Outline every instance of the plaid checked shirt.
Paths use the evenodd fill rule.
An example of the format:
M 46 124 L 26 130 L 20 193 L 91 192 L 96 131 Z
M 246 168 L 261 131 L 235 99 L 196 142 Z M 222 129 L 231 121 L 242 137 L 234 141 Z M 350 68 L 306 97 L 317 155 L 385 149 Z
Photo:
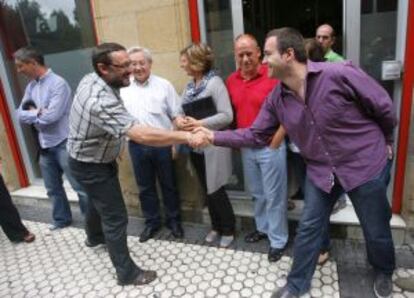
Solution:
M 85 76 L 80 82 L 76 92 L 70 114 L 69 121 L 70 130 L 67 145 L 68 152 L 71 157 L 79 161 L 94 163 L 109 163 L 116 159 L 120 152 L 123 139 L 126 133 L 137 121 L 134 117 L 129 114 L 125 108 L 119 94 L 119 90 L 112 88 L 101 78 L 96 73 L 92 73 Z

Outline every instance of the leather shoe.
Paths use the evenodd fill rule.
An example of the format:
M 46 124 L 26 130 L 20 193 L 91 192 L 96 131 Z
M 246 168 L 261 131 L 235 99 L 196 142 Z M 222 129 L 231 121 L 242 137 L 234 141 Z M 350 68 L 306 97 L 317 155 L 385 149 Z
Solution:
M 84 242 L 85 246 L 90 247 L 90 248 L 95 247 L 101 244 L 105 244 L 105 241 L 90 241 L 87 237 Z
M 268 261 L 271 262 L 277 262 L 283 255 L 283 249 L 278 248 L 274 248 L 270 247 L 269 249 L 268 256 Z
M 34 241 L 35 239 L 35 235 L 33 233 L 29 232 L 23 236 L 23 241 L 27 243 L 30 243 Z
M 118 285 L 122 286 L 129 285 L 143 285 L 148 284 L 155 280 L 157 278 L 157 274 L 155 271 L 149 270 L 145 270 L 138 274 L 138 276 L 136 278 L 129 282 L 122 282 L 118 280 Z
M 256 231 L 253 232 L 245 236 L 245 242 L 250 243 L 258 242 L 259 241 L 267 238 L 267 235 L 256 230 Z
M 279 289 L 271 295 L 271 298 L 299 298 L 299 296 L 291 294 L 288 290 L 287 287 L 284 287 Z
M 180 224 L 176 224 L 171 226 L 171 234 L 172 234 L 174 238 L 180 238 L 180 239 L 184 237 L 184 232 L 182 226 Z
M 143 243 L 152 238 L 160 229 L 160 227 L 153 228 L 151 227 L 146 227 L 140 235 L 139 240 L 139 242 Z

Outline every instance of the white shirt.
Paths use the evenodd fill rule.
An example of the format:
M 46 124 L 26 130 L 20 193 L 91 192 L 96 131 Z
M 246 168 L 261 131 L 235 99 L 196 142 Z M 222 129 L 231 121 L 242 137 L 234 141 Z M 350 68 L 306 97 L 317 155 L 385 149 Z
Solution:
M 128 87 L 122 88 L 120 90 L 121 97 L 128 112 L 133 116 L 138 119 L 139 124 L 147 125 L 158 128 L 171 129 L 173 128 L 172 121 L 179 113 L 180 99 L 172 84 L 168 81 L 155 75 L 151 75 L 146 82 L 142 84 L 131 77 L 131 83 Z

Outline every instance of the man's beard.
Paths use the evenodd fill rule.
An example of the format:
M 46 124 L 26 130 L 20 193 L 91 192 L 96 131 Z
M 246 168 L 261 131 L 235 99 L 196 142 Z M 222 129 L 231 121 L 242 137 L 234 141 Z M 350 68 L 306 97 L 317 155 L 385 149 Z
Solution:
M 108 86 L 109 85 L 113 88 L 119 89 L 120 88 L 129 86 L 130 84 L 129 78 L 127 79 L 117 78 L 108 82 Z

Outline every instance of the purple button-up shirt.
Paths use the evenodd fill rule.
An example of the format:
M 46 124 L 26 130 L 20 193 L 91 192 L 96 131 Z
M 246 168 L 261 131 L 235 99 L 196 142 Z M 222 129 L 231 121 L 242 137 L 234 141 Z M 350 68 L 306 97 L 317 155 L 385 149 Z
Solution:
M 393 144 L 393 130 L 396 124 L 396 119 L 392 101 L 385 90 L 372 78 L 349 62 L 337 63 L 318 63 L 308 62 L 307 67 L 305 102 L 288 89 L 286 85 L 280 84 L 270 93 L 254 123 L 250 128 L 229 131 L 214 132 L 214 144 L 219 146 L 242 147 L 267 145 L 280 123 L 284 126 L 290 138 L 299 148 L 307 164 L 307 176 L 317 187 L 326 192 L 330 192 L 334 184 L 335 175 L 345 191 L 351 190 L 372 179 L 381 172 L 387 161 L 387 144 Z

